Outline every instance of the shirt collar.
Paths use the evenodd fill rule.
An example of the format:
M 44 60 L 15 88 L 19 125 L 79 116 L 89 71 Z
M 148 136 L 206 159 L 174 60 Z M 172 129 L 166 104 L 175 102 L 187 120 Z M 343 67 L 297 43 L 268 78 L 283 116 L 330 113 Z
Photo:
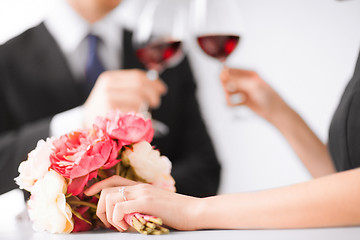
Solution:
M 110 13 L 102 19 L 94 23 L 90 28 L 90 32 L 95 35 L 100 37 L 103 42 L 105 43 L 105 46 L 111 46 L 113 50 L 114 49 L 120 49 L 120 46 L 122 42 L 121 35 L 122 37 L 122 29 L 119 23 L 116 18 L 116 11 L 113 11 Z
M 118 11 L 113 11 L 103 18 L 93 24 L 90 24 L 85 20 L 64 0 L 56 1 L 57 6 L 55 7 L 53 12 L 46 17 L 44 21 L 45 25 L 51 34 L 53 35 L 62 51 L 66 54 L 70 53 L 76 50 L 76 49 L 90 32 L 100 37 L 103 42 L 107 45 L 119 48 L 121 43 L 121 27 L 118 21 L 114 15 Z

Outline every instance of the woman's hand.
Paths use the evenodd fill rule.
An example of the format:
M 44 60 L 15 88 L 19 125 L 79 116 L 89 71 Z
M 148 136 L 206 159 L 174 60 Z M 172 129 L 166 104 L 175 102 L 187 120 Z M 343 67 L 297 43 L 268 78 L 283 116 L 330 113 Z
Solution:
M 222 72 L 220 76 L 222 83 L 226 96 L 227 102 L 229 106 L 246 105 L 256 113 L 267 120 L 273 123 L 276 122 L 275 118 L 281 113 L 285 111 L 290 109 L 288 106 L 275 90 L 260 77 L 256 72 L 247 70 L 228 68 L 225 67 Z M 241 94 L 243 99 L 240 103 L 234 103 L 231 101 L 234 94 Z
M 166 225 L 179 230 L 195 230 L 196 226 L 201 199 L 169 192 L 153 186 L 149 184 L 140 184 L 123 178 L 118 176 L 114 176 L 95 184 L 85 191 L 85 195 L 93 195 L 101 191 L 97 209 L 97 215 L 106 227 L 113 227 L 122 232 L 127 230 L 128 226 L 124 220 L 124 215 L 136 212 L 155 216 L 161 218 Z M 124 185 L 124 196 L 119 190 Z
M 263 118 L 267 120 L 277 128 L 288 141 L 296 153 L 314 178 L 336 172 L 327 149 L 325 145 L 312 131 L 301 117 L 289 106 L 286 103 L 256 72 L 245 70 L 224 68 L 221 74 L 222 83 L 227 97 L 228 105 L 246 105 Z M 244 100 L 238 104 L 231 104 L 231 94 L 237 94 L 239 93 L 244 96 Z

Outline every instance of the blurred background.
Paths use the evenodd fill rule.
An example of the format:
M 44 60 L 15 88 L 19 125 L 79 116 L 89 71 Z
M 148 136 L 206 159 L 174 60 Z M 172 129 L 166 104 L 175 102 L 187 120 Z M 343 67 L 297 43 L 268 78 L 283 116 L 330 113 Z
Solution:
M 228 60 L 229 66 L 256 70 L 299 113 L 325 143 L 327 139 L 327 133 L 332 116 L 346 84 L 352 75 L 360 47 L 360 1 L 310 0 L 237 0 L 239 17 L 239 26 L 243 27 L 243 35 L 238 47 Z M 233 110 L 226 106 L 219 79 L 221 64 L 205 55 L 198 46 L 194 37 L 189 35 L 186 46 L 198 84 L 198 96 L 206 123 L 211 135 L 218 155 L 223 167 L 220 193 L 247 191 L 254 191 L 286 185 L 310 179 L 310 176 L 280 133 L 266 122 L 242 107 L 238 109 L 244 117 L 237 119 L 233 119 Z M 26 29 L 37 24 L 48 14 L 55 10 L 52 6 L 55 0 L 0 0 L 0 44 L 22 32 Z M 140 8 L 145 0 L 124 0 L 118 11 L 119 23 L 132 27 Z M 9 204 L 14 203 L 12 199 L 22 197 L 21 193 L 14 191 L 0 196 L 0 200 Z M 0 212 L 11 211 L 6 204 L 0 204 Z

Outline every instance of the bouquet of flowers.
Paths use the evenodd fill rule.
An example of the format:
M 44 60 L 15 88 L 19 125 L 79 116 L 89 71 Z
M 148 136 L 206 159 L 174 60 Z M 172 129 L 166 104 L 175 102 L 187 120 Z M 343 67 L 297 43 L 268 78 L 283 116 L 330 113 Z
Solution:
M 152 140 L 154 132 L 151 121 L 143 119 L 140 115 L 129 113 L 125 114 L 118 111 L 110 112 L 106 117 L 98 117 L 91 129 L 84 129 L 73 131 L 58 138 L 51 138 L 39 141 L 35 149 L 28 154 L 28 159 L 19 165 L 19 175 L 15 180 L 19 187 L 30 192 L 30 198 L 27 203 L 29 216 L 33 223 L 33 229 L 40 231 L 47 231 L 53 233 L 66 233 L 84 231 L 101 228 L 103 225 L 96 215 L 96 207 L 99 195 L 89 197 L 82 192 L 94 183 L 115 175 L 121 176 L 129 179 L 154 185 L 175 192 L 175 182 L 171 175 L 171 163 L 166 156 L 161 156 L 159 151 L 154 149 L 150 144 Z M 146 234 L 159 234 L 169 232 L 166 228 L 162 227 L 162 221 L 158 218 L 137 213 L 125 215 L 125 221 L 139 232 Z

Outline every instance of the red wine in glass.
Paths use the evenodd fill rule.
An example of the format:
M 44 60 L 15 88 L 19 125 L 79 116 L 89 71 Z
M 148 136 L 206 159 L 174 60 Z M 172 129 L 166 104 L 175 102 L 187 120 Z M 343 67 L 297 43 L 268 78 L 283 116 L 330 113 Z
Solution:
M 168 67 L 170 67 L 178 63 L 182 56 L 181 41 L 170 40 L 168 41 L 157 41 L 144 46 L 137 49 L 136 54 L 139 60 L 144 64 L 147 69 L 155 70 L 159 72 Z
M 201 48 L 206 54 L 219 60 L 222 62 L 224 62 L 228 56 L 232 53 L 237 46 L 240 39 L 241 38 L 237 35 L 205 35 L 197 37 L 197 39 L 198 43 Z

